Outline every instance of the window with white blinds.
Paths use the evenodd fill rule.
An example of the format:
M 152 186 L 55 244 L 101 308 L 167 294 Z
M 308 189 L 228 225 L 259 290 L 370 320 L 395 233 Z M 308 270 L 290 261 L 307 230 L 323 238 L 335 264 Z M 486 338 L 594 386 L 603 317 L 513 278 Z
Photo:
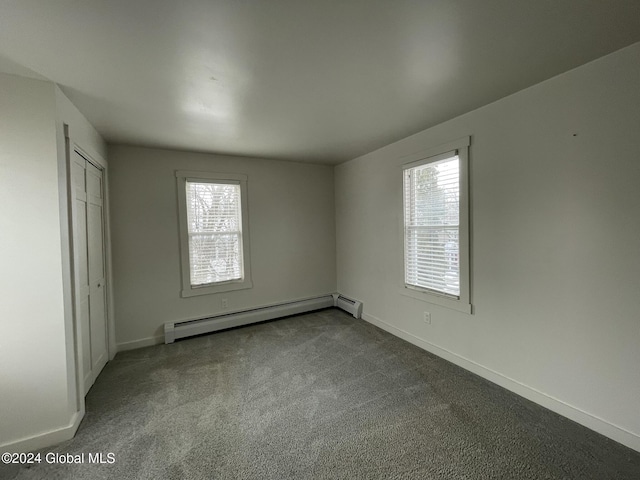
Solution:
M 441 299 L 433 302 L 470 312 L 469 299 L 468 231 L 467 184 L 467 140 L 458 148 L 422 158 L 403 166 L 404 204 L 404 261 L 405 287 Z
M 460 193 L 459 176 L 459 159 L 456 152 L 452 152 L 446 158 L 423 165 L 405 170 L 405 282 L 410 285 L 457 297 L 460 293 L 459 284 L 460 280 L 459 257 L 460 246 L 459 239 L 459 201 Z
M 189 241 L 190 284 L 197 286 L 242 279 L 243 274 L 242 241 L 242 220 L 240 183 L 232 184 L 186 181 L 187 209 L 187 225 Z
M 228 291 L 251 287 L 249 256 L 247 208 L 247 177 L 243 175 L 178 171 L 176 175 L 178 183 L 178 194 L 182 272 L 182 296 L 189 296 Z

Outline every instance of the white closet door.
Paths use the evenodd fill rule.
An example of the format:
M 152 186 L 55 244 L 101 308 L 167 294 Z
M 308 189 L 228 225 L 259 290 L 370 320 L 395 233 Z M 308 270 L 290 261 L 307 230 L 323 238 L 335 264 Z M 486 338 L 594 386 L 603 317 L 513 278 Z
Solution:
M 107 346 L 106 302 L 105 287 L 104 236 L 102 171 L 87 161 L 86 168 L 87 202 L 87 231 L 89 278 L 89 301 L 91 340 L 91 351 L 92 369 L 95 379 L 107 362 L 108 355 Z
M 75 259 L 77 263 L 77 300 L 78 310 L 77 315 L 81 354 L 80 357 L 85 395 L 107 362 L 108 356 L 106 311 L 104 247 L 103 187 L 102 172 L 75 151 L 72 166 L 72 174 L 75 191 L 75 213 L 76 217 L 74 237 L 75 243 Z
M 76 274 L 76 289 L 78 311 L 77 312 L 78 332 L 77 336 L 79 340 L 81 369 L 85 395 L 93 383 L 91 363 L 91 353 L 89 305 L 89 285 L 87 239 L 87 202 L 85 173 L 86 167 L 86 160 L 74 152 L 72 167 L 72 177 L 74 186 L 75 198 L 74 252 L 77 267 Z

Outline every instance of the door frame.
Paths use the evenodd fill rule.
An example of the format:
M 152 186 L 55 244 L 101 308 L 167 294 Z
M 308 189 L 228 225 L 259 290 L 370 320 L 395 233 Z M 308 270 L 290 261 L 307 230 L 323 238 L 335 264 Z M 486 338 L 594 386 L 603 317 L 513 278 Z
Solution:
M 103 205 L 103 233 L 105 276 L 106 285 L 105 300 L 106 331 L 108 360 L 112 360 L 117 352 L 117 348 L 115 340 L 115 328 L 113 312 L 112 275 L 111 241 L 110 228 L 108 174 L 107 161 L 98 155 L 91 155 L 74 140 L 68 125 L 64 124 L 67 203 L 68 211 L 71 285 L 72 301 L 72 316 L 73 324 L 76 396 L 76 409 L 83 415 L 85 410 L 84 403 L 84 375 L 82 361 L 82 344 L 79 334 L 79 287 L 76 281 L 78 277 L 78 253 L 76 249 L 75 235 L 77 231 L 77 210 L 75 200 L 75 185 L 72 177 L 73 157 L 76 153 L 102 171 Z

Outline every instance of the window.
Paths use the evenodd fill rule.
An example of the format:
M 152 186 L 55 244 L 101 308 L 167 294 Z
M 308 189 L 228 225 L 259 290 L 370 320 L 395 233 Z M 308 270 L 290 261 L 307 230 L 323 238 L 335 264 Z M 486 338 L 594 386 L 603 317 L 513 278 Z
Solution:
M 217 174 L 202 172 L 188 172 L 180 171 L 176 173 L 178 185 L 181 259 L 182 275 L 182 297 L 251 288 L 249 261 L 247 203 L 247 177 L 243 175 Z
M 413 156 L 412 161 L 403 166 L 404 187 L 404 283 L 409 295 L 434 303 L 464 311 L 470 312 L 469 295 L 469 238 L 468 205 L 468 153 L 469 137 L 436 150 Z

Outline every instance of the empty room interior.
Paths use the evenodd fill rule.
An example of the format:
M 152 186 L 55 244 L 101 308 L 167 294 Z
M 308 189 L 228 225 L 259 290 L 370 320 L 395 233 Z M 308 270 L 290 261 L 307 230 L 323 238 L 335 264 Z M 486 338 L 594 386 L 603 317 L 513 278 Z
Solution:
M 636 0 L 560 0 L 552 2 L 501 0 L 184 1 L 12 0 L 0 2 L 0 409 L 0 479 L 195 478 L 639 479 L 640 469 L 640 3 Z

